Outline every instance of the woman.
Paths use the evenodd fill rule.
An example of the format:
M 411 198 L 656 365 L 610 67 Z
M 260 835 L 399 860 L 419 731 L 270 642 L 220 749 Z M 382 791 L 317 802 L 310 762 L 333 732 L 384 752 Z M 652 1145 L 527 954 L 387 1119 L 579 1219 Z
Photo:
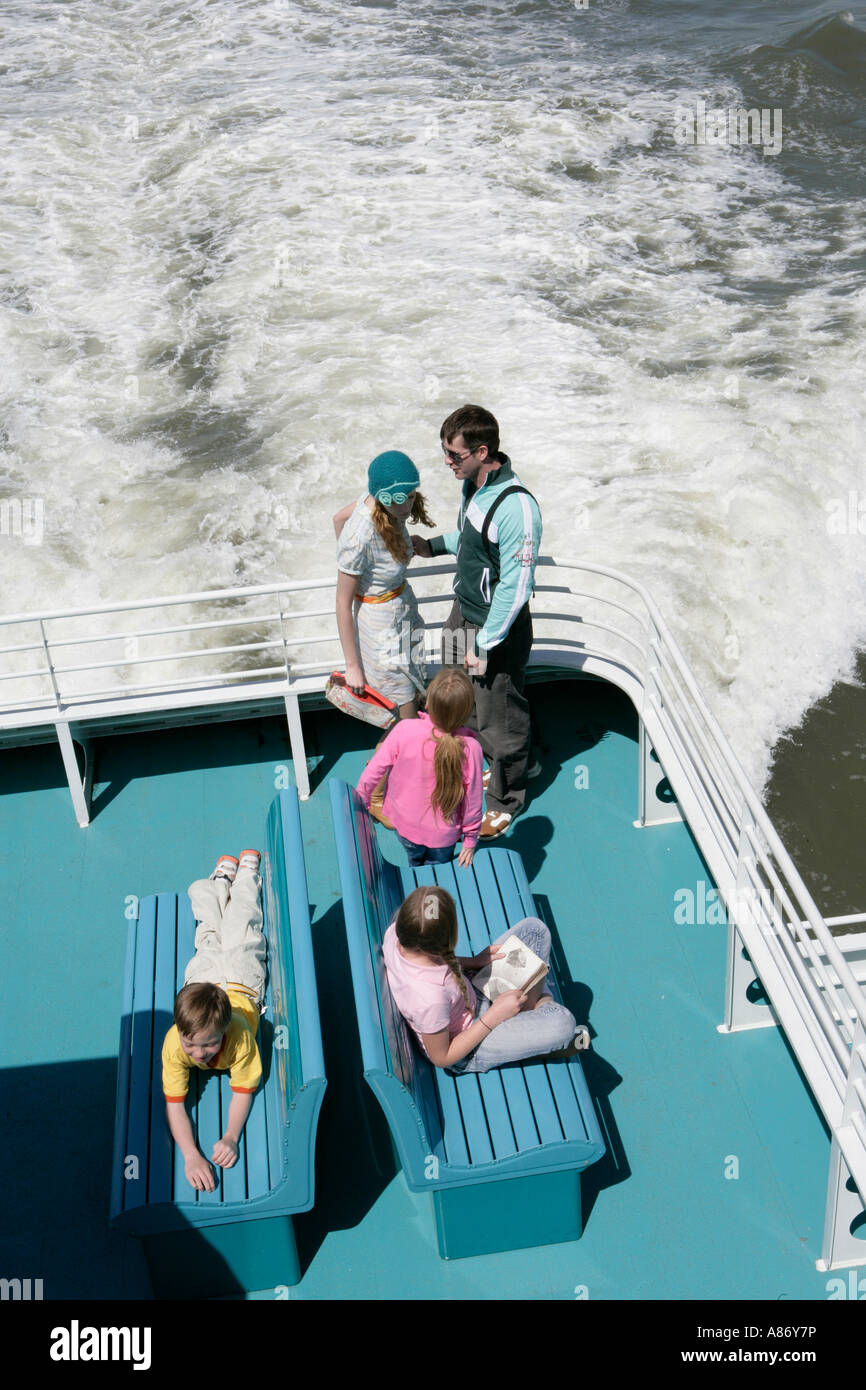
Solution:
M 338 630 L 346 664 L 346 683 L 355 693 L 362 694 L 365 683 L 399 705 L 400 718 L 412 718 L 417 712 L 417 695 L 424 693 L 425 669 L 416 652 L 421 624 L 414 595 L 404 579 L 413 551 L 406 525 L 407 521 L 433 526 L 418 488 L 419 472 L 405 453 L 390 450 L 376 457 L 368 468 L 368 490 L 353 507 L 346 507 L 333 518 L 338 538 L 337 556 L 338 570 L 336 609 Z

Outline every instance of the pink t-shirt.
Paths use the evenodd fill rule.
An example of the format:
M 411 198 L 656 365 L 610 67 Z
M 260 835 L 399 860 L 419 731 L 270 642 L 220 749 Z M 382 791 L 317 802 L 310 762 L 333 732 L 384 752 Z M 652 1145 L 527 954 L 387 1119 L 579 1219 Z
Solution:
M 383 810 L 399 834 L 413 843 L 435 848 L 455 844 L 462 836 L 465 846 L 475 848 L 482 819 L 483 759 L 481 745 L 470 729 L 461 727 L 456 730 L 464 745 L 463 770 L 464 797 L 451 819 L 446 823 L 430 805 L 430 798 L 435 786 L 434 756 L 436 744 L 432 722 L 426 713 L 398 721 L 375 751 L 356 788 L 368 810 L 374 788 L 387 772 L 388 777 Z
M 470 1026 L 473 1020 L 477 997 L 470 982 L 466 982 L 472 1012 L 467 1010 L 456 978 L 447 965 L 423 964 L 405 958 L 400 952 L 393 921 L 387 929 L 383 941 L 383 955 L 390 989 L 400 1012 L 421 1040 L 421 1034 L 437 1033 L 448 1027 L 450 1040 Z

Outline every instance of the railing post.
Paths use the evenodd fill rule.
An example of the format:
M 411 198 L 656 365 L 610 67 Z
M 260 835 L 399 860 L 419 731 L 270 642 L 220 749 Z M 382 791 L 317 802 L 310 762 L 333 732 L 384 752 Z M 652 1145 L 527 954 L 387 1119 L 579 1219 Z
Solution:
M 756 890 L 754 879 L 756 864 L 749 833 L 755 829 L 754 817 L 749 808 L 743 806 L 738 849 L 735 901 L 727 904 L 728 930 L 724 1023 L 718 1026 L 718 1031 L 725 1033 L 775 1025 L 776 1021 L 750 959 L 738 925 L 739 914 L 747 911 L 751 914 L 755 928 L 759 928 L 758 915 L 763 909 Z
M 51 682 L 55 700 L 56 707 L 59 713 L 62 706 L 60 694 L 58 686 L 45 630 L 44 620 L 39 619 L 39 628 L 46 662 Z
M 55 726 L 76 818 L 80 827 L 85 828 L 90 824 L 89 795 L 91 776 L 89 765 L 89 749 L 85 744 L 85 776 L 81 775 L 68 721 L 57 719 Z
M 866 1222 L 866 1205 L 856 1186 L 844 1150 L 859 1157 L 858 1167 L 861 1183 L 866 1173 L 866 1035 L 862 1024 L 858 1019 L 854 1036 L 841 1125 L 832 1140 L 824 1233 L 821 1258 L 816 1262 L 817 1269 L 826 1270 L 849 1266 L 866 1265 L 866 1241 L 853 1233 L 855 1225 L 862 1227 Z
M 639 717 L 639 796 L 638 819 L 634 824 L 640 827 L 674 823 L 683 820 L 672 789 L 650 741 L 642 713 Z M 655 676 L 656 667 L 651 664 L 655 646 L 651 642 L 648 651 L 645 682 L 644 703 L 652 705 L 658 713 L 661 703 Z
M 85 774 L 82 778 L 68 721 L 57 717 L 54 722 L 77 822 L 82 829 L 90 825 L 89 797 L 91 786 L 90 746 L 84 743 L 85 761 Z M 53 690 L 57 716 L 60 716 L 63 707 L 49 648 L 44 621 L 40 618 L 39 627 L 45 659 Z
M 310 799 L 310 785 L 298 696 L 288 692 L 284 697 L 288 724 L 291 749 L 299 800 Z
M 287 690 L 284 700 L 287 718 L 292 756 L 299 799 L 308 800 L 310 795 L 310 785 L 298 696 Z M 283 644 L 283 656 L 287 688 L 291 682 L 291 675 L 284 621 L 285 617 L 282 591 L 276 594 L 279 617 L 280 636 Z

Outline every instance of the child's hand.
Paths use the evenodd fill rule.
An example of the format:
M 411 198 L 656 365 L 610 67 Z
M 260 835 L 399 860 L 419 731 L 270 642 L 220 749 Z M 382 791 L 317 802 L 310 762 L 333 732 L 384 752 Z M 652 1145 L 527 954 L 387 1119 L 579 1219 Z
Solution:
M 488 965 L 494 960 L 502 957 L 506 953 L 500 948 L 489 945 L 470 961 L 466 968 L 474 971 L 482 969 Z
M 227 1136 L 223 1136 L 220 1140 L 215 1143 L 212 1154 L 212 1161 L 219 1166 L 227 1168 L 235 1165 L 238 1155 L 238 1143 Z
M 185 1176 L 193 1188 L 200 1191 L 213 1191 L 216 1187 L 216 1180 L 210 1165 L 199 1151 L 185 1159 Z
M 508 1019 L 516 1016 L 524 1007 L 526 1000 L 525 996 L 518 988 L 501 993 L 482 1017 L 482 1021 L 489 1022 L 489 1026 L 495 1026 Z
M 464 844 L 459 854 L 457 864 L 461 867 L 470 867 L 473 861 L 475 845 L 468 847 Z

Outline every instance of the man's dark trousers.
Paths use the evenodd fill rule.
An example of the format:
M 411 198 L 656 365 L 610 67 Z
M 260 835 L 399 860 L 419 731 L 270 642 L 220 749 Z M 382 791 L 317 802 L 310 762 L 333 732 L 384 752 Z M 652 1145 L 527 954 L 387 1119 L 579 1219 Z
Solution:
M 531 741 L 529 702 L 524 693 L 525 675 L 532 644 L 533 632 L 530 611 L 528 603 L 521 610 L 502 642 L 489 651 L 485 676 L 472 678 L 475 697 L 474 711 L 466 723 L 478 736 L 491 773 L 486 795 L 486 807 L 489 812 L 516 815 L 524 806 Z M 456 598 L 442 630 L 442 666 L 462 666 L 465 653 L 473 650 L 478 625 L 466 621 Z

